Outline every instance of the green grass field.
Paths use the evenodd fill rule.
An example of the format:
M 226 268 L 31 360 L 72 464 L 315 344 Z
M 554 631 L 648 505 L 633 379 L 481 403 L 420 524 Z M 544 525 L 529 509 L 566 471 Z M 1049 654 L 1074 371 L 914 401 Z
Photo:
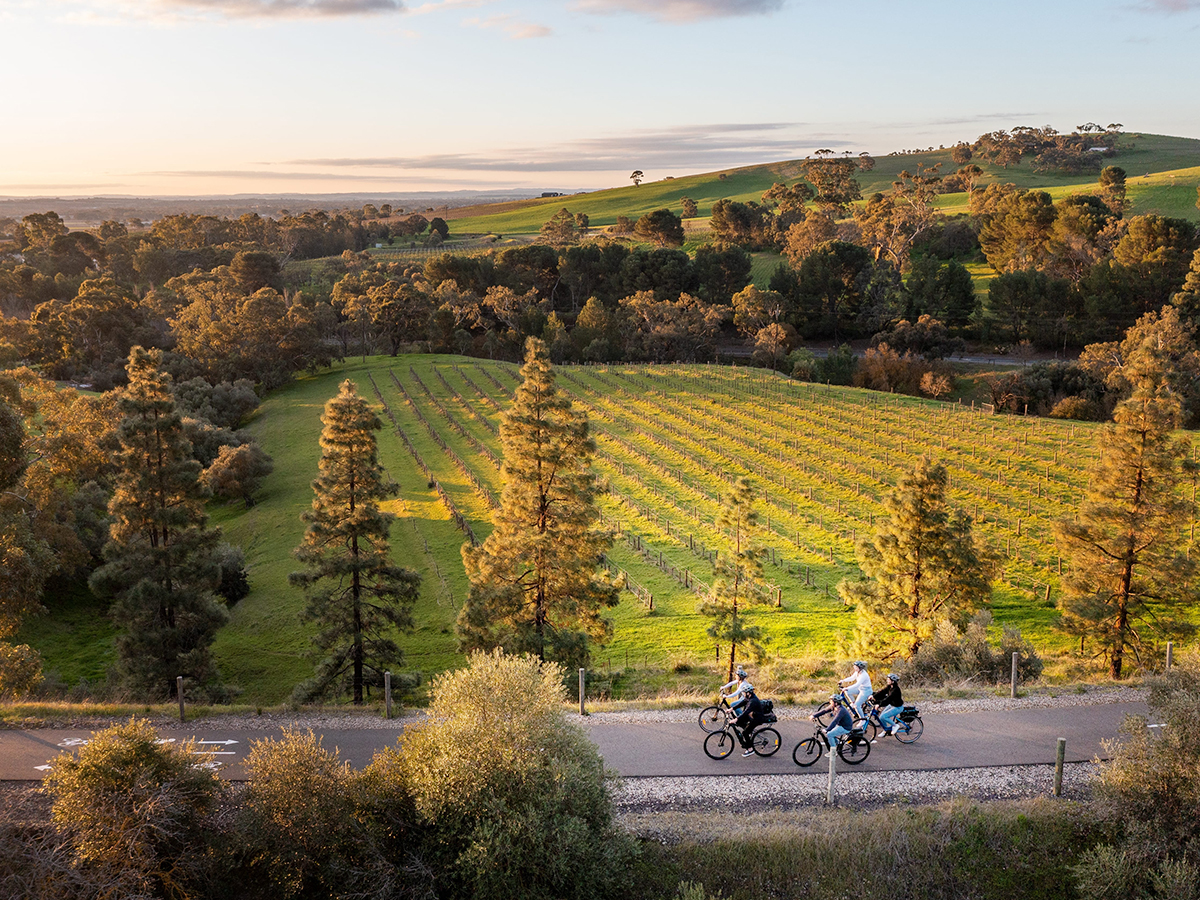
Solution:
M 575 213 L 587 213 L 594 228 L 612 224 L 619 214 L 635 218 L 663 206 L 678 212 L 681 196 L 695 199 L 702 217 L 709 215 L 713 204 L 720 199 L 756 202 L 775 181 L 794 180 L 800 175 L 796 160 L 624 186 L 569 196 L 504 204 L 502 209 L 478 216 L 469 207 L 451 212 L 450 226 L 454 234 L 493 232 L 505 234 L 533 234 L 563 206 Z M 1152 212 L 1195 219 L 1200 218 L 1195 203 L 1200 174 L 1200 140 L 1159 135 L 1125 135 L 1112 163 L 1127 170 L 1133 214 Z M 1096 177 L 1036 173 L 1028 160 L 1007 169 L 979 162 L 986 174 L 981 184 L 1010 182 L 1020 187 L 1046 189 L 1057 199 L 1096 188 Z M 947 149 L 920 153 L 878 157 L 875 169 L 860 176 L 863 195 L 889 190 L 901 170 L 941 163 L 943 175 L 956 170 Z M 938 205 L 947 213 L 966 212 L 966 197 L 962 194 L 947 194 Z
M 720 497 L 732 478 L 748 474 L 759 491 L 769 579 L 779 604 L 755 608 L 748 616 L 764 629 L 773 666 L 820 669 L 841 655 L 856 620 L 835 596 L 838 580 L 858 574 L 853 541 L 872 529 L 886 493 L 923 453 L 945 461 L 951 473 L 951 501 L 976 517 L 978 533 L 1003 561 L 991 606 L 998 624 L 1015 624 L 1047 655 L 1068 653 L 1068 640 L 1054 629 L 1060 570 L 1050 523 L 1077 507 L 1096 450 L 1099 425 L 987 414 L 956 404 L 791 381 L 760 369 L 698 365 L 613 367 L 559 367 L 559 383 L 588 414 L 598 443 L 597 467 L 610 488 L 601 501 L 602 516 L 618 535 L 609 560 L 631 585 L 614 612 L 615 638 L 593 656 L 603 673 L 645 668 L 663 672 L 713 666 L 718 654 L 697 608 L 712 574 L 709 553 L 726 549 L 726 538 L 714 527 Z M 481 541 L 489 531 L 493 505 L 500 494 L 498 422 L 520 377 L 513 365 L 455 356 L 370 357 L 300 381 L 270 395 L 248 426 L 276 461 L 256 506 L 215 506 L 212 519 L 246 552 L 253 591 L 234 607 L 213 648 L 225 680 L 242 688 L 242 703 L 278 704 L 312 669 L 305 655 L 312 630 L 300 620 L 304 597 L 287 584 L 317 468 L 321 410 L 346 377 L 385 415 L 379 457 L 402 492 L 388 507 L 399 516 L 391 534 L 395 559 L 424 576 L 414 634 L 401 636 L 407 669 L 427 677 L 460 663 L 452 626 L 468 589 L 459 553 L 466 536 L 454 522 L 451 505 Z M 78 676 L 93 678 L 111 658 L 111 626 L 76 634 L 73 642 L 47 626 L 26 634 L 68 685 Z

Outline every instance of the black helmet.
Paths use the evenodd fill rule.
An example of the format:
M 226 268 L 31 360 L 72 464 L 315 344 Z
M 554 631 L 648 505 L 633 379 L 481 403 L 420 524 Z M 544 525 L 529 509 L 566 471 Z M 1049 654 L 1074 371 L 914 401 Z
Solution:
M 840 706 L 843 704 L 843 700 L 840 694 L 832 694 L 830 698 L 831 703 L 836 706 Z
M 867 663 L 862 660 L 858 660 L 853 663 L 853 666 L 859 669 L 863 669 L 863 670 L 867 669 Z
M 899 676 L 895 673 L 888 673 L 886 677 L 890 682 L 895 682 L 899 680 Z

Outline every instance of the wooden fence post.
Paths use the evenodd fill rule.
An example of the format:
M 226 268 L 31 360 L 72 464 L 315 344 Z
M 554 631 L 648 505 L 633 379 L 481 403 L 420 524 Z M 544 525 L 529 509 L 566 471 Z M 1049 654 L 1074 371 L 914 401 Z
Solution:
M 1065 756 L 1066 738 L 1058 737 L 1057 744 L 1055 770 L 1054 776 L 1053 795 L 1057 797 L 1061 796 L 1062 790 L 1062 781 Z
M 826 805 L 831 806 L 835 804 L 835 794 L 836 762 L 837 756 L 836 749 L 828 749 L 829 764 L 826 801 Z

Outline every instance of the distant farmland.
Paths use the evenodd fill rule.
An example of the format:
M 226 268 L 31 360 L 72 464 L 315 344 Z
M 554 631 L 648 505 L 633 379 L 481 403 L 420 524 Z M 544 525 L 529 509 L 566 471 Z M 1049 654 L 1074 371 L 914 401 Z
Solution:
M 600 504 L 605 521 L 618 535 L 609 564 L 629 586 L 615 612 L 616 639 L 596 654 L 601 666 L 661 666 L 712 663 L 717 651 L 696 608 L 712 577 L 711 556 L 728 546 L 714 525 L 720 494 L 735 476 L 750 475 L 757 489 L 775 601 L 750 613 L 769 636 L 773 658 L 835 653 L 839 639 L 852 631 L 855 617 L 836 597 L 837 581 L 858 575 L 853 539 L 871 531 L 886 493 L 922 454 L 943 460 L 950 470 L 952 502 L 976 518 L 978 533 L 1003 561 L 992 608 L 998 623 L 1017 625 L 1044 652 L 1066 652 L 1069 641 L 1053 629 L 1061 573 L 1050 522 L 1075 510 L 1097 450 L 1098 426 L 1044 419 L 989 415 L 966 406 L 793 381 L 758 369 L 695 365 L 649 366 L 559 367 L 559 383 L 589 415 L 598 444 L 597 466 L 610 488 Z M 303 600 L 285 582 L 302 529 L 297 515 L 312 499 L 306 483 L 315 473 L 319 406 L 347 376 L 385 413 L 380 455 L 403 491 L 393 508 L 404 517 L 392 531 L 396 558 L 425 574 L 417 633 L 403 640 L 411 666 L 427 674 L 457 664 L 452 622 L 467 590 L 458 549 L 469 534 L 484 540 L 501 491 L 499 421 L 520 378 L 514 365 L 456 357 L 381 357 L 298 383 L 271 397 L 253 427 L 278 463 L 262 502 L 249 511 L 221 510 L 229 536 L 248 548 L 255 591 L 238 606 L 216 647 L 225 673 L 254 696 L 277 699 L 305 668 L 294 661 L 308 640 L 296 617 Z

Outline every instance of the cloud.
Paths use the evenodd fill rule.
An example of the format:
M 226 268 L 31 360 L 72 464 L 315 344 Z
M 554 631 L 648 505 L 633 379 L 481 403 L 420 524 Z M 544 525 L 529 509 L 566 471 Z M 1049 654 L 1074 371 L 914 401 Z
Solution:
M 276 181 L 292 180 L 297 181 L 341 180 L 352 181 L 379 181 L 382 175 L 349 174 L 342 172 L 305 172 L 229 169 L 231 170 L 164 170 L 133 173 L 133 177 L 155 177 L 196 179 L 231 178 Z
M 405 11 L 405 4 L 400 0 L 156 0 L 154 5 L 162 9 L 215 15 L 221 17 L 242 19 L 303 18 L 330 18 L 399 13 Z
M 349 157 L 288 160 L 287 165 L 354 169 L 503 172 L 603 172 L 635 165 L 643 169 L 706 171 L 802 157 L 818 147 L 845 148 L 849 143 L 834 133 L 809 130 L 798 123 L 721 123 L 676 127 L 586 139 L 549 147 L 509 148 L 486 154 L 459 154 L 383 157 Z
M 625 12 L 643 15 L 665 22 L 689 22 L 715 18 L 761 15 L 777 12 L 783 5 L 784 0 L 576 0 L 575 8 L 591 13 L 606 14 Z
M 486 29 L 495 29 L 504 32 L 509 39 L 518 40 L 547 37 L 553 33 L 552 29 L 546 26 L 526 22 L 506 13 L 485 18 L 472 18 L 465 20 L 463 24 Z
M 1145 12 L 1173 14 L 1189 12 L 1195 10 L 1200 10 L 1200 0 L 1145 0 L 1135 8 Z

